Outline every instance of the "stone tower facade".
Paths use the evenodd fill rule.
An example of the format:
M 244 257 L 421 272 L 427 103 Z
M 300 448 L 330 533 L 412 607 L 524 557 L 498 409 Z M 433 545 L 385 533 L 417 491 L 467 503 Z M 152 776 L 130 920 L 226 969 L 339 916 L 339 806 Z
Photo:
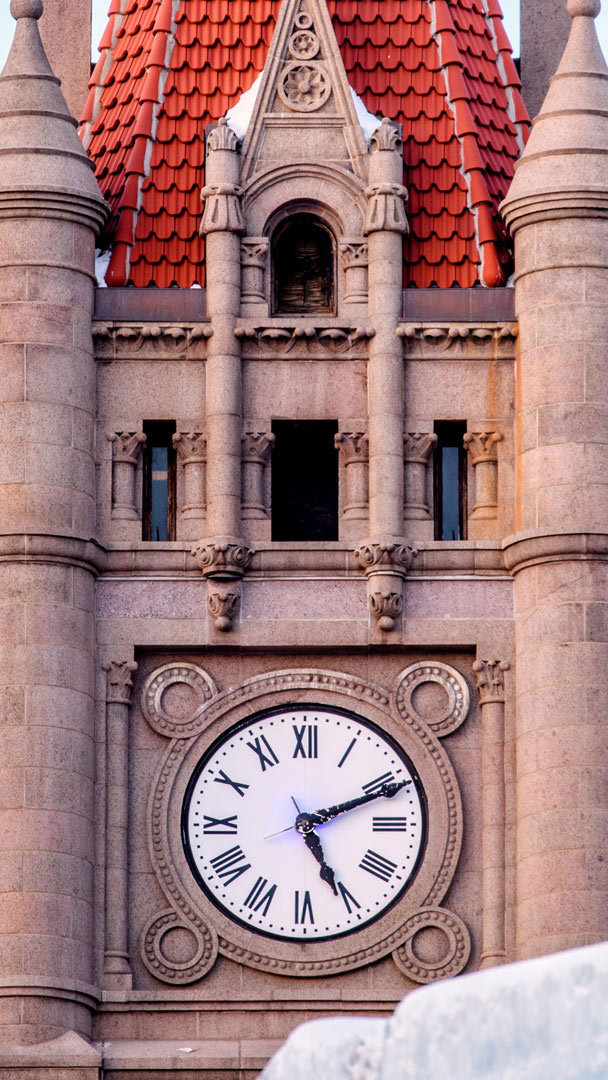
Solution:
M 0 85 L 1 519 L 0 1080 L 111 1080 L 193 1075 L 252 1080 L 288 1033 L 303 1019 L 335 1013 L 383 1015 L 419 984 L 606 938 L 606 602 L 605 181 L 608 72 L 594 34 L 598 0 L 569 0 L 570 40 L 531 138 L 496 5 L 477 2 L 467 31 L 458 2 L 409 3 L 402 100 L 383 118 L 366 109 L 349 84 L 362 69 L 389 103 L 402 77 L 385 56 L 385 85 L 341 0 L 252 0 L 233 27 L 226 0 L 114 4 L 79 138 L 40 41 L 41 0 L 11 0 L 18 30 Z M 261 77 L 241 95 L 232 86 L 251 53 Z M 394 37 L 406 16 L 383 0 L 382 12 Z M 483 96 L 491 77 L 499 112 L 488 125 Z M 108 287 L 94 286 L 96 236 Z

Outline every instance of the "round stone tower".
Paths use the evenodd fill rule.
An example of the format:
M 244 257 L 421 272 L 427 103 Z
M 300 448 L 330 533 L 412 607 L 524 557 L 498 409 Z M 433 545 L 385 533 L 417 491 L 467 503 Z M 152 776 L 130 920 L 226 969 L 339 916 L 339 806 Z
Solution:
M 95 403 L 95 375 L 91 331 L 94 291 L 94 239 L 107 210 L 41 43 L 37 22 L 42 12 L 42 0 L 12 0 L 11 11 L 17 21 L 15 39 L 0 81 L 0 311 L 3 343 L 0 347 L 0 828 L 2 889 L 0 899 L 1 1041 L 33 1044 L 72 1029 L 87 1035 L 95 999 L 93 955 L 94 633 L 95 520 L 93 443 Z
M 523 958 L 608 938 L 608 609 L 608 151 L 608 71 L 597 40 L 594 19 L 600 9 L 599 0 L 567 0 L 572 21 L 570 38 L 502 209 L 516 242 L 516 312 L 521 333 L 517 373 L 517 456 L 516 535 L 506 542 L 507 563 L 515 577 L 517 668 L 517 829 L 518 955 Z

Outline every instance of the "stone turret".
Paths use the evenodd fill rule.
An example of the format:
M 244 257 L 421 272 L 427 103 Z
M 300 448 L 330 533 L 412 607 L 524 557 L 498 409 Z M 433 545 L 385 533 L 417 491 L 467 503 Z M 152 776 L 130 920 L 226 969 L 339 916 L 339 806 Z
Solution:
M 569 42 L 502 209 L 516 241 L 516 309 L 520 325 L 520 354 L 518 359 L 516 535 L 506 542 L 506 560 L 515 578 L 517 664 L 518 858 L 518 951 L 522 957 L 602 940 L 608 936 L 608 804 L 606 793 L 608 754 L 604 721 L 608 697 L 608 323 L 608 71 L 597 40 L 594 18 L 600 11 L 600 0 L 567 0 L 572 21 Z
M 96 999 L 93 953 L 94 780 L 95 776 L 93 709 L 95 631 L 93 607 L 96 565 L 93 437 L 95 405 L 95 376 L 91 334 L 94 287 L 94 238 L 106 215 L 106 207 L 41 43 L 37 21 L 42 13 L 42 0 L 12 0 L 11 12 L 18 21 L 14 42 L 0 81 L 0 316 L 4 336 L 0 352 L 0 509 L 2 560 L 0 564 L 1 810 L 3 885 L 0 908 L 0 952 L 5 1002 L 0 1041 L 27 1043 L 43 1041 L 70 1030 L 90 1034 L 90 1011 Z

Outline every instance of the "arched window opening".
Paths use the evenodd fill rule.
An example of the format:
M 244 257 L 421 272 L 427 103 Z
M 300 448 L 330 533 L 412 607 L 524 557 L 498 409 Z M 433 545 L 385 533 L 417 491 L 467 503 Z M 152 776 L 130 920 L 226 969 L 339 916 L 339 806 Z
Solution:
M 275 314 L 333 313 L 335 309 L 335 245 L 333 235 L 324 224 L 310 215 L 303 214 L 291 218 L 277 229 L 273 241 L 273 293 Z

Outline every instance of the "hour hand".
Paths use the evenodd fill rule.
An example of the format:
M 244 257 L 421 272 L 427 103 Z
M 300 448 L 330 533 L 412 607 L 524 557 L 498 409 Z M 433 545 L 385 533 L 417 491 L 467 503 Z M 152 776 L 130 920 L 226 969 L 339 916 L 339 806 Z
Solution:
M 326 863 L 321 842 L 317 835 L 313 830 L 303 834 L 304 842 L 315 858 L 320 865 L 320 877 L 324 881 L 331 887 L 335 895 L 337 895 L 337 889 L 335 881 L 335 874 L 331 867 Z

